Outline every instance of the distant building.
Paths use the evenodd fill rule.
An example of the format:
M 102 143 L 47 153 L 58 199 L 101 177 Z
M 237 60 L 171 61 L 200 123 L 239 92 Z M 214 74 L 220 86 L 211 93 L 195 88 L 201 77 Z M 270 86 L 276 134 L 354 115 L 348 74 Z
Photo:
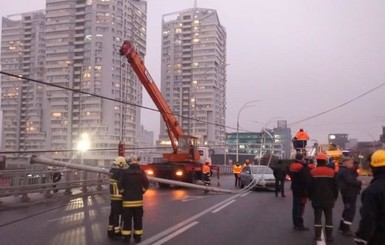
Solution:
M 143 126 L 141 126 L 140 129 L 139 136 L 139 140 L 137 149 L 135 150 L 137 155 L 140 156 L 142 162 L 144 163 L 153 162 L 153 158 L 157 155 L 154 155 L 155 150 L 154 149 L 154 132 L 145 130 Z
M 336 133 L 338 134 L 329 134 L 328 137 L 328 143 L 330 144 L 334 144 L 338 146 L 342 149 L 346 149 L 348 141 L 348 134 L 340 133 Z
M 291 141 L 292 137 L 290 128 L 286 127 L 286 124 L 281 121 L 274 129 L 266 129 L 261 132 L 247 132 L 231 133 L 227 133 L 227 139 L 226 143 L 228 147 L 228 158 L 233 158 L 235 161 L 237 149 L 237 137 L 239 140 L 239 147 L 238 151 L 239 161 L 242 162 L 250 158 L 254 159 L 258 159 L 262 158 L 265 154 L 272 154 L 278 158 L 289 158 L 292 150 L 292 143 Z
M 162 93 L 171 109 L 177 116 L 179 122 L 185 133 L 197 136 L 201 146 L 206 144 L 212 148 L 223 147 L 226 138 L 225 121 L 226 97 L 226 29 L 221 25 L 217 11 L 212 9 L 194 8 L 164 15 L 162 21 L 161 86 Z M 157 142 L 159 146 L 166 144 L 169 140 L 166 126 L 161 119 L 160 126 L 160 136 Z
M 47 0 L 45 13 L 41 11 L 20 14 L 19 19 L 3 18 L 2 27 L 1 60 L 2 70 L 18 75 L 26 76 L 58 86 L 72 89 L 72 91 L 52 86 L 47 86 L 2 75 L 2 99 L 1 108 L 4 114 L 4 122 L 5 150 L 19 151 L 32 150 L 54 150 L 46 156 L 62 160 L 83 159 L 85 164 L 97 164 L 102 166 L 110 163 L 117 153 L 108 149 L 118 149 L 118 144 L 122 139 L 128 148 L 134 148 L 139 140 L 140 122 L 140 108 L 134 105 L 142 105 L 142 85 L 125 59 L 120 56 L 119 49 L 125 39 L 131 40 L 139 54 L 144 57 L 146 53 L 147 2 L 142 0 L 96 1 L 83 1 Z M 78 143 L 84 133 L 88 134 L 92 149 L 106 149 L 98 151 L 80 153 L 77 149 Z M 81 93 L 78 91 L 99 95 L 99 97 Z M 14 157 L 20 157 L 26 154 L 13 154 Z M 101 97 L 111 98 L 118 101 L 107 100 Z
M 45 109 L 45 95 L 46 87 L 40 84 L 26 81 L 12 76 L 1 75 L 1 108 L 3 115 L 2 132 L 2 150 L 9 151 L 20 152 L 34 150 L 45 150 L 49 148 L 47 144 L 47 125 L 44 121 Z M 44 11 L 35 11 L 10 16 L 2 18 L 1 59 L 0 63 L 3 71 L 19 76 L 23 76 L 38 80 L 45 80 L 45 57 L 46 53 L 45 30 L 45 26 L 46 16 Z M 31 154 L 21 153 L 8 154 L 6 158 L 19 158 L 26 157 Z

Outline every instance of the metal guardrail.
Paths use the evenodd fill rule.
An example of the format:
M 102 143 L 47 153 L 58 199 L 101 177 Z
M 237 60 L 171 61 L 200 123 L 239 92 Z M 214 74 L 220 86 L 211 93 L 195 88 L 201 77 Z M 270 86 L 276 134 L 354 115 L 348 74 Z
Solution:
M 92 187 L 96 186 L 96 190 L 103 190 L 102 185 L 108 184 L 108 176 L 96 173 L 88 173 L 84 171 L 80 171 L 68 169 L 58 168 L 54 170 L 38 170 L 32 169 L 10 170 L 0 170 L 0 199 L 6 197 L 14 196 L 15 197 L 21 197 L 21 201 L 28 201 L 29 199 L 28 194 L 36 193 L 40 193 L 47 197 L 51 196 L 53 192 L 64 190 L 64 194 L 71 194 L 73 189 L 80 188 L 84 192 L 88 192 L 88 187 Z M 61 172 L 61 179 L 55 183 L 53 180 L 53 176 L 54 172 Z
M 0 198 L 10 197 L 12 196 L 16 198 L 20 197 L 21 202 L 25 202 L 29 200 L 29 194 L 35 193 L 39 193 L 48 198 L 52 196 L 53 192 L 64 191 L 64 193 L 70 195 L 73 189 L 80 188 L 82 192 L 87 193 L 88 189 L 96 187 L 97 192 L 103 190 L 102 186 L 108 184 L 108 175 L 99 173 L 66 168 L 56 168 L 52 170 L 41 169 L 0 170 Z M 219 174 L 232 174 L 232 166 L 219 165 Z M 56 182 L 53 182 L 53 174 L 59 171 L 62 175 L 60 181 Z

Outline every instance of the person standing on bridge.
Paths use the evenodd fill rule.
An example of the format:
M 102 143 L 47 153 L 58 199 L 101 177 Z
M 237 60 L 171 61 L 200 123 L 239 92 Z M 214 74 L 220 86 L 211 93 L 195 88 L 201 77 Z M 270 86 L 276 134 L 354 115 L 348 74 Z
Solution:
M 333 240 L 332 234 L 333 230 L 333 208 L 336 200 L 338 196 L 338 189 L 335 171 L 326 166 L 327 164 L 327 155 L 323 153 L 319 153 L 316 155 L 317 167 L 311 170 L 307 188 L 309 197 L 311 201 L 314 212 L 314 223 L 315 235 L 314 239 L 317 241 L 321 241 L 322 227 L 323 229 L 322 220 L 322 213 L 325 217 L 325 236 L 327 242 L 332 242 Z
M 344 157 L 342 160 L 342 165 L 337 173 L 337 179 L 340 191 L 344 205 L 344 209 L 342 214 L 342 218 L 340 222 L 339 230 L 341 231 L 343 235 L 348 236 L 353 236 L 353 233 L 350 228 L 352 224 L 355 215 L 356 209 L 356 200 L 359 193 L 361 189 L 362 181 L 357 179 L 358 175 L 354 167 L 354 162 L 352 158 L 348 157 Z
M 122 196 L 119 192 L 118 186 L 118 182 L 123 172 L 124 168 L 127 168 L 127 163 L 124 157 L 120 156 L 115 158 L 113 162 L 112 166 L 109 172 L 110 176 L 109 183 L 111 203 L 110 206 L 110 210 L 108 230 L 107 233 L 109 238 L 114 239 L 121 239 L 121 226 L 120 222 L 122 213 Z
M 291 188 L 293 195 L 292 217 L 293 225 L 294 225 L 293 229 L 297 231 L 307 231 L 310 229 L 304 226 L 304 222 L 303 217 L 307 200 L 306 184 L 309 176 L 310 170 L 306 163 L 302 154 L 298 152 L 295 157 L 295 161 L 290 165 L 289 170 L 289 174 L 291 178 Z
M 202 167 L 202 172 L 203 182 L 205 186 L 210 186 L 211 184 L 211 172 L 210 161 L 208 160 L 206 160 L 204 165 Z
M 138 243 L 141 241 L 141 237 L 143 233 L 143 216 L 144 212 L 143 207 L 143 195 L 149 187 L 149 182 L 147 177 L 144 171 L 140 168 L 139 161 L 139 157 L 135 155 L 131 155 L 130 160 L 129 167 L 123 173 L 120 178 L 119 183 L 119 189 L 122 194 L 123 198 L 123 223 L 122 236 L 124 242 L 129 243 L 131 238 L 132 230 L 132 222 L 134 230 L 133 233 L 133 237 L 136 243 Z
M 273 172 L 275 179 L 275 196 L 278 197 L 278 193 L 281 192 L 281 196 L 284 197 L 286 197 L 285 193 L 285 189 L 284 184 L 286 176 L 286 168 L 287 167 L 283 166 L 282 159 L 278 160 L 277 164 L 274 168 Z
M 361 218 L 358 230 L 355 234 L 355 241 L 357 245 L 383 245 L 385 241 L 385 150 L 377 150 L 372 155 L 370 159 L 370 164 L 373 174 L 373 178 L 368 187 L 362 192 L 361 199 L 362 205 L 360 209 Z
M 239 176 L 242 170 L 242 166 L 240 165 L 238 161 L 233 165 L 233 172 L 235 179 L 235 187 L 240 187 L 240 176 Z

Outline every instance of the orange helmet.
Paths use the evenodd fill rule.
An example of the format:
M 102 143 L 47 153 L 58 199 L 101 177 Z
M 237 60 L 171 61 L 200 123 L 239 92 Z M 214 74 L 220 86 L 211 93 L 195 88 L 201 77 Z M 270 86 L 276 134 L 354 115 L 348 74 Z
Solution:
M 320 153 L 316 154 L 316 157 L 314 157 L 318 160 L 325 160 L 326 162 L 327 158 L 327 155 L 324 153 Z

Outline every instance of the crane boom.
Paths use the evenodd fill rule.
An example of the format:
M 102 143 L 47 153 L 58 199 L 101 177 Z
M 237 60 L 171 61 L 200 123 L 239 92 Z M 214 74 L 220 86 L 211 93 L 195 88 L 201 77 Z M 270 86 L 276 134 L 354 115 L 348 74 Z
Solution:
M 191 143 L 195 149 L 196 148 L 197 137 L 185 134 L 183 130 L 157 86 L 147 70 L 141 57 L 137 52 L 131 42 L 126 40 L 122 45 L 120 49 L 120 55 L 125 56 L 144 87 L 160 112 L 168 130 L 168 135 L 170 139 L 173 150 L 173 154 L 165 154 L 164 157 L 166 160 L 177 161 L 186 161 L 186 156 L 188 158 Z M 193 155 L 192 160 L 199 161 L 199 153 L 195 154 L 197 151 L 195 150 Z

